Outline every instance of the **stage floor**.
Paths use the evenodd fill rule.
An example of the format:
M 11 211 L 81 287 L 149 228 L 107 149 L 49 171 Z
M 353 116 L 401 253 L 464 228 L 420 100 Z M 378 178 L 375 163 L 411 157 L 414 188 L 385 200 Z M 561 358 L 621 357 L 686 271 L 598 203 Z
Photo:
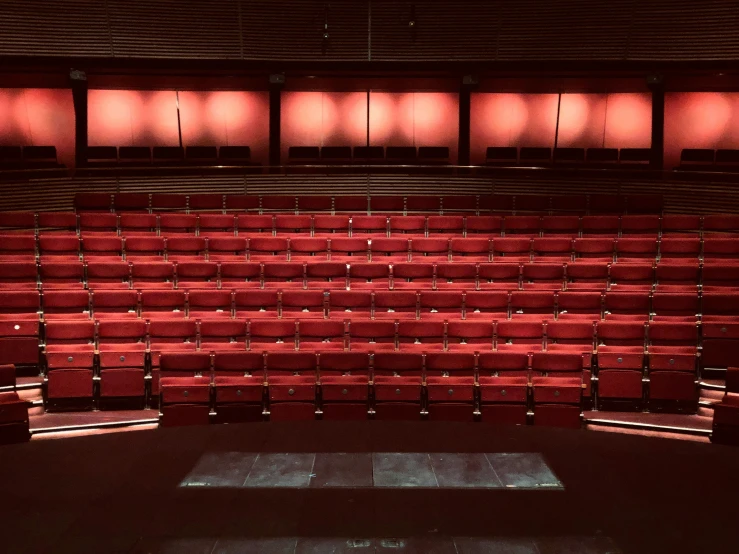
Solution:
M 141 553 L 168 552 L 224 553 L 229 552 L 301 553 L 335 552 L 577 554 L 736 552 L 739 448 L 618 434 L 531 427 L 501 427 L 476 424 L 416 422 L 326 422 L 272 423 L 174 428 L 43 441 L 0 448 L 2 548 L 9 552 Z

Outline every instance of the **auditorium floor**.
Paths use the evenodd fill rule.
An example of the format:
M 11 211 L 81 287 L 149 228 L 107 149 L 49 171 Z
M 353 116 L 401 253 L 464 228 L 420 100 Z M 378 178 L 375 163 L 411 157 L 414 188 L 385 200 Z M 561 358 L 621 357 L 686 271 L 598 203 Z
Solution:
M 277 422 L 264 424 L 228 425 L 162 429 L 45 441 L 1 448 L 3 548 L 10 552 L 208 552 L 377 552 L 536 553 L 735 553 L 739 534 L 735 524 L 739 449 L 685 441 L 535 427 L 502 427 L 473 424 L 417 422 Z M 380 487 L 356 481 L 337 486 L 278 487 L 232 486 L 240 480 L 209 487 L 180 485 L 209 459 L 228 468 L 228 454 L 251 459 L 258 455 L 297 454 L 315 455 L 310 477 L 340 475 L 342 470 L 329 462 L 342 452 L 377 463 L 377 453 L 428 455 L 435 472 L 442 453 L 470 453 L 469 459 L 488 459 L 503 484 L 506 470 L 516 475 L 516 464 L 501 471 L 500 454 L 530 453 L 520 460 L 541 460 L 561 486 L 553 487 L 460 486 L 450 487 L 398 486 Z M 455 474 L 466 484 L 477 474 L 472 470 Z

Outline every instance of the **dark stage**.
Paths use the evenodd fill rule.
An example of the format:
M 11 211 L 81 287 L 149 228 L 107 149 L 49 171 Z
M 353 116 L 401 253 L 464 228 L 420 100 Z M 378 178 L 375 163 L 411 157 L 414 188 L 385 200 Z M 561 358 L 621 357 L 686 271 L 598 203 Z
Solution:
M 580 553 L 737 552 L 736 514 L 738 450 L 720 446 L 616 434 L 529 427 L 496 427 L 473 424 L 359 422 L 355 423 L 311 422 L 232 425 L 167 429 L 36 442 L 2 448 L 3 546 L 6 552 L 465 552 Z M 539 453 L 562 487 L 521 489 L 497 486 L 381 487 L 371 479 L 363 486 L 259 486 L 238 486 L 239 478 L 214 487 L 180 486 L 189 475 L 211 471 L 222 452 L 225 470 L 245 473 L 252 470 L 228 465 L 228 453 L 316 453 L 315 463 L 327 453 L 373 453 L 485 453 L 493 461 L 497 453 Z M 475 469 L 457 475 L 464 481 L 475 478 Z M 332 472 L 313 467 L 312 476 L 325 477 Z M 345 464 L 335 472 L 352 470 Z

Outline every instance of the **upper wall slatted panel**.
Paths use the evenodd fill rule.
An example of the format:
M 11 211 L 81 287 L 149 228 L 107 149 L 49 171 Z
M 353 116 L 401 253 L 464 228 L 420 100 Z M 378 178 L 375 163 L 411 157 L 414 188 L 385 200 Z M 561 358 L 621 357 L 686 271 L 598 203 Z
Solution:
M 496 0 L 468 0 L 460 5 L 436 0 L 422 0 L 413 2 L 386 0 L 372 0 L 371 5 L 370 23 L 371 43 L 371 58 L 379 60 L 488 60 L 495 59 L 500 3 Z
M 708 60 L 713 59 L 732 60 L 739 59 L 739 1 L 733 0 L 652 0 L 637 2 L 628 54 L 630 59 L 667 60 Z
M 344 0 L 325 2 L 306 0 L 242 0 L 241 5 L 243 28 L 244 58 L 259 60 L 366 60 L 368 56 L 368 0 Z M 323 40 L 324 31 L 328 32 L 328 40 Z M 327 22 L 328 29 L 323 28 Z
M 106 3 L 101 0 L 1 0 L 0 5 L 0 55 L 57 56 L 110 56 L 111 52 L 106 13 Z
M 223 0 L 208 2 L 188 2 L 180 0 L 152 0 L 142 1 L 120 0 L 108 0 L 111 35 L 114 55 L 121 57 L 237 59 L 241 57 L 239 4 L 237 0 Z

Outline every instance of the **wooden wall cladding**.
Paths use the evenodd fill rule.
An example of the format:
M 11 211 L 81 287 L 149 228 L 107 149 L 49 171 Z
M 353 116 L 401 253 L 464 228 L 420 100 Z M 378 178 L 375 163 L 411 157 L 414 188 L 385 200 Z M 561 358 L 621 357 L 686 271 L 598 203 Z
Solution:
M 0 211 L 23 210 L 71 210 L 75 192 L 134 192 L 190 194 L 199 193 L 248 194 L 333 195 L 404 195 L 505 194 L 567 195 L 580 194 L 660 194 L 664 197 L 665 211 L 676 213 L 739 213 L 739 187 L 736 183 L 675 180 L 652 181 L 623 179 L 618 177 L 584 180 L 548 179 L 544 177 L 497 178 L 473 176 L 367 175 L 286 175 L 131 177 L 53 179 L 0 184 Z
M 466 0 L 462 2 L 375 0 L 223 0 L 207 2 L 196 0 L 35 0 L 0 2 L 0 55 L 186 59 L 389 61 L 645 60 L 739 60 L 739 0 L 612 0 L 603 3 L 590 0 L 560 0 L 551 3 L 538 0 Z

